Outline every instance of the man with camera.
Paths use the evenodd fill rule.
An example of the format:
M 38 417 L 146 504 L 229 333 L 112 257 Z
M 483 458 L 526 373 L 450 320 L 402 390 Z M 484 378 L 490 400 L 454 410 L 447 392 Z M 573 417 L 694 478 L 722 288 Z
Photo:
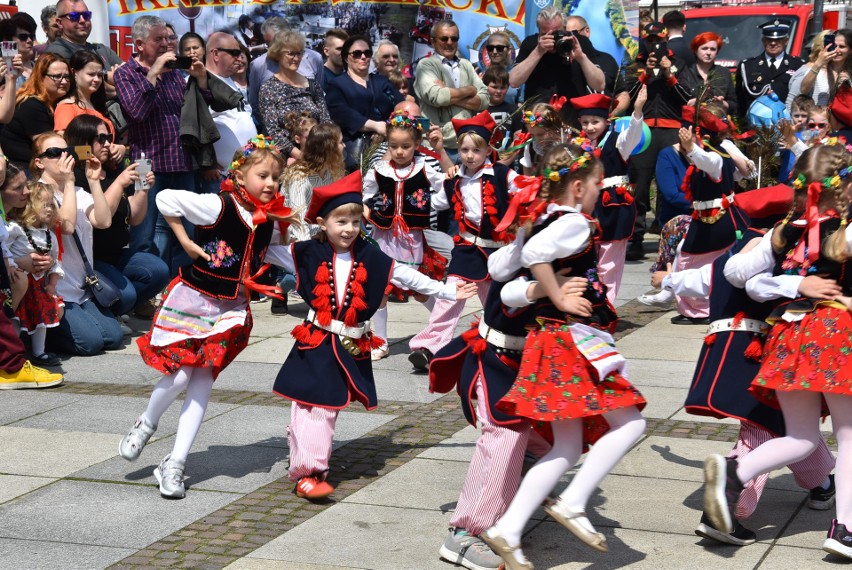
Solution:
M 525 86 L 525 100 L 530 101 L 547 102 L 554 93 L 569 98 L 582 96 L 592 92 L 603 92 L 605 88 L 605 74 L 586 54 L 593 49 L 588 38 L 582 35 L 566 32 L 567 16 L 558 8 L 550 6 L 540 11 L 535 20 L 540 33 L 525 38 L 521 44 L 515 64 L 510 73 L 510 86 L 515 87 Z M 562 109 L 568 121 L 575 122 L 573 108 L 566 104 Z

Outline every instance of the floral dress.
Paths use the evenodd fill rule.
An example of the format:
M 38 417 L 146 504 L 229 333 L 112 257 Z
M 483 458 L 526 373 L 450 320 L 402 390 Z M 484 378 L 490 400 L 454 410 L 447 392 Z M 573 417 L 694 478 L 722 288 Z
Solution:
M 28 289 L 14 313 L 20 324 L 21 330 L 32 334 L 39 328 L 52 328 L 59 325 L 64 305 L 62 298 L 48 293 L 46 287 L 50 275 L 56 273 L 62 278 L 64 274 L 59 262 L 56 261 L 48 271 L 36 274 L 28 273 Z M 24 228 L 16 222 L 10 222 L 8 226 L 9 235 L 7 247 L 14 258 L 37 252 L 50 255 L 53 259 L 58 261 L 59 251 L 59 241 L 56 234 L 45 228 Z

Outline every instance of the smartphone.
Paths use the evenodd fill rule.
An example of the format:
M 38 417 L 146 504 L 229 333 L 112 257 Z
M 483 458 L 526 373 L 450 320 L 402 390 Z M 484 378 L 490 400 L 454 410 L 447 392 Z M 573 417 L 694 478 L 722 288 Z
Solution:
M 830 51 L 836 49 L 835 38 L 836 37 L 835 33 L 828 33 L 824 35 L 823 44 L 825 50 Z
M 74 146 L 74 151 L 79 161 L 85 161 L 91 159 L 93 155 L 91 146 L 87 145 Z
M 175 60 L 170 61 L 166 63 L 166 67 L 172 69 L 189 69 L 192 65 L 193 61 L 191 57 L 187 56 L 176 56 Z
M 426 117 L 418 117 L 416 120 L 420 127 L 422 133 L 427 133 L 431 126 L 430 119 Z
M 137 166 L 136 171 L 139 176 L 134 185 L 134 191 L 149 189 L 149 185 L 146 176 L 151 170 L 151 160 L 145 157 L 144 153 L 142 153 L 140 158 L 136 160 Z
M 666 42 L 654 42 L 652 46 L 651 56 L 655 58 L 659 62 L 663 57 L 668 55 L 668 50 Z

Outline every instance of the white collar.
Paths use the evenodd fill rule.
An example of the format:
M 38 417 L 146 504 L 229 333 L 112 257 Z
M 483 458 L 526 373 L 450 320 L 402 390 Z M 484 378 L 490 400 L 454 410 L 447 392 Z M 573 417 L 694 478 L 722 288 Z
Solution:
M 494 173 L 493 166 L 490 161 L 486 161 L 485 165 L 479 169 L 472 175 L 467 174 L 466 169 L 463 165 L 459 171 L 459 176 L 464 179 L 473 180 L 481 177 L 485 174 L 492 175 L 492 177 Z

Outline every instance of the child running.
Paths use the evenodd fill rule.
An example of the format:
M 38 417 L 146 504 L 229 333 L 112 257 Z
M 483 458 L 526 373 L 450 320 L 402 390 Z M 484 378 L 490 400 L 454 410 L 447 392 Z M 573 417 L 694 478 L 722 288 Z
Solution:
M 380 161 L 364 176 L 363 196 L 368 218 L 374 228 L 371 236 L 381 250 L 395 261 L 419 270 L 429 277 L 442 280 L 447 261 L 426 244 L 423 230 L 429 229 L 433 194 L 442 190 L 445 176 L 425 163 L 424 157 L 416 153 L 422 138 L 422 123 L 404 111 L 394 111 L 387 123 L 388 158 Z M 384 344 L 373 349 L 370 354 L 373 361 L 388 357 L 387 330 L 387 294 L 381 307 L 372 318 L 373 329 L 377 336 L 385 340 Z M 392 286 L 386 292 L 400 299 L 407 297 L 408 291 Z M 436 137 L 437 152 L 441 152 L 443 141 Z M 440 209 L 448 209 L 448 203 L 435 205 Z
M 496 125 L 488 112 L 484 111 L 469 120 L 452 120 L 457 135 L 461 165 L 456 176 L 444 183 L 444 191 L 437 194 L 433 199 L 436 209 L 445 209 L 452 203 L 452 209 L 459 231 L 447 270 L 447 284 L 462 280 L 480 283 L 479 296 L 484 306 L 490 282 L 487 265 L 488 256 L 495 250 L 512 242 L 514 235 L 507 231 L 497 231 L 497 227 L 507 211 L 510 197 L 516 190 L 514 180 L 517 174 L 504 164 L 491 162 L 490 157 L 492 153 L 489 141 Z M 416 370 L 425 371 L 434 353 L 450 342 L 465 303 L 453 301 L 437 301 L 432 310 L 427 326 L 411 340 L 409 360 Z
M 119 455 L 130 461 L 136 460 L 157 428 L 161 416 L 182 391 L 186 391 L 173 448 L 154 471 L 162 497 L 179 499 L 185 497 L 184 472 L 186 459 L 203 419 L 215 379 L 247 345 L 253 324 L 247 288 L 272 295 L 271 288 L 264 288 L 253 281 L 268 265 L 261 266 L 264 257 L 276 247 L 286 250 L 283 246 L 270 246 L 276 219 L 291 221 L 289 209 L 283 206 L 284 198 L 278 195 L 278 181 L 285 162 L 273 142 L 260 135 L 251 139 L 231 164 L 220 194 L 198 194 L 181 190 L 163 190 L 157 196 L 157 205 L 194 263 L 181 269 L 179 276 L 171 283 L 149 331 L 138 342 L 143 361 L 164 374 L 155 386 L 147 408 L 119 444 Z M 182 216 L 195 225 L 195 241 L 189 240 L 181 222 Z
M 787 218 L 763 237 L 755 248 L 728 260 L 724 274 L 733 285 L 743 287 L 748 279 L 768 271 L 775 275 L 811 276 L 820 275 L 835 281 L 835 285 L 779 303 L 766 320 L 772 325 L 766 343 L 763 362 L 750 388 L 761 401 L 781 406 L 787 435 L 765 442 L 740 459 L 711 455 L 705 462 L 704 509 L 714 526 L 727 534 L 733 530 L 736 507 L 745 482 L 811 455 L 820 443 L 819 421 L 827 403 L 838 444 L 836 491 L 836 515 L 823 546 L 824 551 L 852 559 L 852 536 L 848 530 L 852 524 L 852 493 L 848 474 L 852 468 L 849 447 L 852 443 L 852 389 L 848 348 L 852 339 L 852 315 L 847 308 L 852 287 L 848 277 L 852 235 L 848 222 L 849 197 L 852 156 L 840 145 L 820 145 L 804 152 L 796 164 L 794 184 L 797 198 L 805 204 L 804 214 L 794 221 L 795 207 L 791 209 Z
M 605 536 L 595 530 L 584 513 L 588 500 L 600 482 L 644 433 L 645 422 L 639 411 L 646 401 L 624 376 L 624 359 L 615 351 L 611 333 L 618 319 L 606 296 L 606 287 L 598 280 L 595 242 L 599 229 L 591 216 L 601 189 L 603 170 L 598 160 L 577 145 L 561 145 L 550 150 L 542 159 L 544 179 L 538 197 L 546 206 L 523 247 L 520 259 L 547 294 L 533 309 L 538 325 L 527 336 L 517 380 L 496 406 L 505 413 L 551 423 L 554 447 L 529 470 L 507 512 L 480 536 L 505 561 L 507 570 L 528 570 L 533 567 L 521 550 L 521 535 L 528 520 L 564 474 L 577 463 L 586 444 L 595 444 L 567 489 L 545 511 L 586 544 L 599 551 L 607 551 Z M 582 297 L 562 296 L 555 273 L 570 269 L 570 274 L 589 280 Z M 570 395 L 563 387 L 570 381 Z
M 56 285 L 65 274 L 58 261 L 59 253 L 59 242 L 57 231 L 59 227 L 58 212 L 53 199 L 53 188 L 41 182 L 32 181 L 28 183 L 30 193 L 27 204 L 17 220 L 9 222 L 7 246 L 14 259 L 33 253 L 50 256 L 53 262 L 49 270 L 38 273 L 28 273 L 28 288 L 14 312 L 20 323 L 21 330 L 30 334 L 32 362 L 40 366 L 53 367 L 62 363 L 57 354 L 45 352 L 46 329 L 58 326 L 62 317 L 64 304 L 56 292 Z
M 382 303 L 389 284 L 452 300 L 469 298 L 476 292 L 476 284 L 458 282 L 443 284 L 429 278 L 406 264 L 398 264 L 374 245 L 360 236 L 360 224 L 364 212 L 361 174 L 357 171 L 335 183 L 315 189 L 305 220 L 320 225 L 318 238 L 291 244 L 292 259 L 290 263 L 297 275 L 297 290 L 310 307 L 305 322 L 292 330 L 296 342 L 278 374 L 273 388 L 274 392 L 292 401 L 288 432 L 290 480 L 296 483 L 297 496 L 313 500 L 325 498 L 335 490 L 327 481 L 335 424 L 339 411 L 356 399 L 370 411 L 378 405 L 370 351 L 384 344 L 385 340 L 372 335 L 369 321 Z

